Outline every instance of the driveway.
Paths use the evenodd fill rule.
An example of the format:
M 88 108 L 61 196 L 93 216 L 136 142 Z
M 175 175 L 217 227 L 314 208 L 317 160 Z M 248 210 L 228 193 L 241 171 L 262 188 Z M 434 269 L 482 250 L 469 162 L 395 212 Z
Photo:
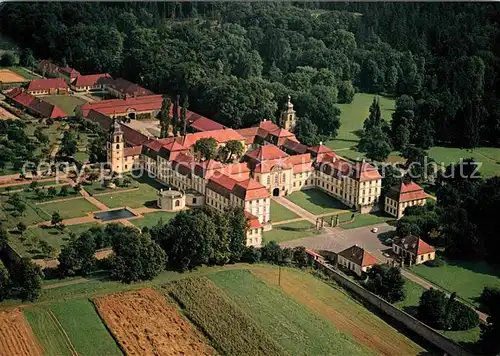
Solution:
M 356 244 L 370 252 L 378 259 L 382 261 L 386 260 L 381 251 L 391 248 L 382 244 L 378 236 L 383 233 L 395 230 L 395 227 L 383 223 L 374 225 L 347 230 L 340 228 L 328 228 L 329 232 L 317 235 L 281 243 L 281 247 L 290 247 L 303 246 L 309 249 L 316 250 L 327 250 L 337 253 L 351 246 Z M 371 229 L 375 227 L 379 228 L 377 233 L 372 233 Z

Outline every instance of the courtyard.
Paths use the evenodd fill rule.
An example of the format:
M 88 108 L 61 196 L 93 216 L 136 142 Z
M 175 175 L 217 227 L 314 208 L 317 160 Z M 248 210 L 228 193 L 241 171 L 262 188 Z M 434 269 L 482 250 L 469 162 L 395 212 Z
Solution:
M 58 107 L 64 111 L 67 115 L 71 116 L 75 115 L 75 108 L 80 105 L 85 104 L 87 101 L 83 99 L 83 98 L 79 96 L 67 95 L 47 95 L 40 98 Z
M 350 211 L 350 208 L 326 193 L 318 189 L 310 189 L 306 190 L 302 190 L 294 192 L 285 198 L 306 210 L 313 215 L 323 215 L 344 213 Z

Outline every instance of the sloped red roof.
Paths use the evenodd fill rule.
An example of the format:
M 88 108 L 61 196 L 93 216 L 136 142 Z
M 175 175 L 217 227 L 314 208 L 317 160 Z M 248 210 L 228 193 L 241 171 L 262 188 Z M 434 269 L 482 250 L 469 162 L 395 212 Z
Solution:
M 419 255 L 435 252 L 435 249 L 420 238 L 414 235 L 410 235 L 402 238 L 398 237 L 393 240 L 393 243 L 401 248 L 410 252 L 418 256 Z
M 208 131 L 221 130 L 225 128 L 225 126 L 217 122 L 212 120 L 205 117 L 199 117 L 190 124 L 190 127 L 194 129 L 195 130 L 202 132 Z M 186 115 L 187 117 L 187 112 Z
M 262 185 L 253 179 L 250 178 L 246 180 L 238 183 L 234 186 L 233 191 L 234 194 L 245 201 L 248 200 L 260 199 L 269 197 L 269 193 L 267 189 Z
M 309 147 L 308 151 L 315 154 L 316 155 L 327 153 L 333 153 L 333 151 L 329 148 L 326 146 L 322 144 L 320 144 L 318 145 Z
M 93 109 L 109 116 L 126 114 L 129 110 L 142 111 L 147 111 L 160 110 L 163 100 L 161 95 L 152 95 L 148 96 L 144 96 L 135 98 L 118 99 L 114 99 L 91 102 L 81 105 L 80 107 L 84 117 L 87 117 L 89 111 Z
M 123 131 L 123 135 L 125 142 L 129 145 L 133 146 L 137 146 L 141 145 L 150 139 L 149 137 L 131 128 L 125 124 L 120 124 L 121 127 Z
M 263 129 L 267 131 L 268 132 L 275 131 L 280 129 L 280 127 L 271 121 L 267 120 L 265 120 L 260 122 L 256 125 L 255 126 Z
M 226 127 L 226 129 L 210 131 L 200 132 L 184 135 L 182 143 L 185 147 L 190 147 L 194 145 L 199 139 L 204 138 L 208 138 L 212 137 L 219 143 L 225 143 L 233 140 L 240 141 L 244 141 L 244 138 L 238 133 L 234 130 Z
M 55 119 L 56 118 L 62 118 L 68 116 L 63 110 L 56 106 L 32 95 L 24 92 L 16 87 L 5 95 L 18 104 L 34 112 L 42 117 Z
M 67 89 L 68 87 L 67 83 L 66 82 L 63 78 L 52 78 L 48 79 L 35 79 L 30 81 L 27 90 L 28 92 L 35 91 L 54 89 Z
M 405 202 L 424 199 L 427 199 L 428 196 L 420 186 L 412 181 L 408 182 L 403 181 L 399 185 L 391 187 L 391 189 L 385 195 L 390 198 L 399 202 Z
M 308 148 L 307 146 L 295 140 L 288 138 L 286 138 L 283 143 L 282 146 L 287 149 L 299 154 L 303 154 L 307 152 Z
M 61 73 L 66 75 L 71 78 L 74 78 L 80 75 L 80 72 L 75 69 L 68 66 L 64 67 L 59 67 L 58 71 Z
M 373 265 L 378 262 L 376 258 L 368 252 L 362 248 L 356 245 L 354 245 L 338 253 L 341 256 L 352 262 L 357 265 L 363 267 L 368 267 Z
M 142 150 L 142 145 L 138 145 L 138 146 L 129 147 L 125 147 L 124 150 L 124 156 L 133 156 L 140 155 Z
M 282 128 L 279 128 L 279 129 L 269 132 L 270 135 L 278 137 L 287 137 L 294 136 L 294 134 L 287 130 Z
M 111 78 L 111 76 L 107 73 L 100 73 L 102 74 L 81 75 L 77 76 L 75 81 L 73 85 L 76 87 L 79 87 L 94 86 L 99 84 L 100 79 L 105 78 Z
M 262 226 L 259 221 L 257 217 L 247 211 L 244 212 L 247 219 L 249 229 L 254 229 L 261 228 Z
M 210 178 L 207 183 L 206 188 L 210 189 L 227 198 L 229 197 L 234 187 L 237 183 L 237 181 L 225 175 L 219 174 L 221 175 L 215 175 Z
M 134 83 L 128 81 L 122 78 L 113 79 L 111 78 L 106 78 L 102 83 L 112 88 L 129 97 L 138 97 L 154 95 L 153 92 Z
M 250 158 L 259 162 L 276 159 L 288 157 L 288 154 L 287 154 L 274 145 L 264 145 L 246 154 L 246 156 Z
M 377 169 L 370 164 L 366 162 L 362 161 L 364 162 L 356 162 L 353 167 L 351 178 L 361 181 L 376 180 L 380 179 L 382 178 Z

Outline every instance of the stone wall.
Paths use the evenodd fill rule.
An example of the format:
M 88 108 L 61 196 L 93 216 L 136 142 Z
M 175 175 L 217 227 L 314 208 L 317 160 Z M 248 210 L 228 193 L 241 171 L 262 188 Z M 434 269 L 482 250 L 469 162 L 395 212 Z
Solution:
M 358 284 L 352 281 L 346 276 L 332 266 L 320 261 L 315 261 L 316 265 L 337 282 L 363 300 L 376 308 L 383 313 L 398 321 L 430 343 L 450 355 L 465 356 L 471 355 L 457 343 L 449 339 L 440 333 L 403 311 L 397 308 L 376 295 L 370 292 Z

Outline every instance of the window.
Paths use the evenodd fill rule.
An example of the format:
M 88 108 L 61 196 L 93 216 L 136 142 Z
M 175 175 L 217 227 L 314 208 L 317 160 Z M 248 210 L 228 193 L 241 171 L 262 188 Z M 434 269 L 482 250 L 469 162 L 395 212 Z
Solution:
M 282 178 L 282 183 L 286 183 L 285 182 L 286 177 L 283 173 Z
M 196 204 L 197 200 L 196 198 L 193 198 L 192 201 L 193 204 Z
M 428 254 L 428 259 L 431 259 L 431 254 Z
M 274 183 L 277 184 L 279 183 L 279 178 L 278 174 L 275 174 L 274 179 Z
M 180 202 L 181 201 L 177 200 L 175 202 L 175 207 L 176 207 L 180 206 Z
M 128 167 L 128 165 L 125 165 L 125 169 L 129 168 Z
M 118 144 L 116 145 L 116 149 L 120 149 L 120 145 Z M 118 143 L 118 138 L 117 137 L 117 141 Z
M 423 261 L 424 256 L 422 254 L 420 257 L 420 261 Z
M 270 185 L 270 176 L 268 176 L 267 179 L 267 185 Z

